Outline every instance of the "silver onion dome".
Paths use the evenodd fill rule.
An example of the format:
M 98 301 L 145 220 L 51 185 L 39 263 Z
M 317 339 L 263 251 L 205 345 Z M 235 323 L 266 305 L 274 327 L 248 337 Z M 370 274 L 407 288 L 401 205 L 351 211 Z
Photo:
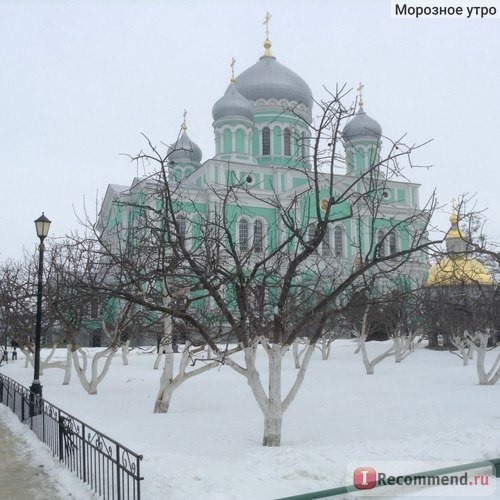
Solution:
M 356 115 L 347 123 L 342 132 L 343 139 L 350 142 L 354 140 L 380 140 L 382 133 L 382 129 L 379 123 L 375 120 L 367 115 L 361 107 Z
M 277 61 L 275 57 L 271 55 L 265 55 L 260 58 L 258 62 L 239 75 L 235 84 L 238 91 L 246 98 L 252 101 L 262 98 L 265 99 L 285 99 L 304 104 L 310 112 L 312 108 L 313 100 L 311 90 L 307 84 L 300 76 Z
M 212 109 L 212 114 L 214 121 L 216 121 L 224 117 L 243 117 L 251 121 L 254 119 L 254 109 L 252 103 L 238 91 L 234 82 L 231 82 L 226 91 L 223 97 L 218 100 L 214 105 Z
M 168 148 L 168 158 L 169 162 L 179 163 L 180 162 L 186 162 L 199 164 L 201 163 L 202 153 L 200 147 L 190 139 L 184 127 L 183 128 L 180 138 Z

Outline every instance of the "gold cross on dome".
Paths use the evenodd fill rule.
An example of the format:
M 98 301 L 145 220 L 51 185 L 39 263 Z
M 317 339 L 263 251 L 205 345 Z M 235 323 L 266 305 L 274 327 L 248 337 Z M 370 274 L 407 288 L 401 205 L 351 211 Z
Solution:
M 267 10 L 263 25 L 264 24 L 266 26 L 265 31 L 266 35 L 266 39 L 269 39 L 269 22 L 272 16 L 271 15 Z
M 233 57 L 230 65 L 232 74 L 231 81 L 231 82 L 235 82 L 235 72 L 234 68 L 235 64 L 236 61 L 234 57 Z
M 359 99 L 358 104 L 359 102 L 359 107 L 362 108 L 364 103 L 363 100 L 362 92 L 364 88 L 364 85 L 360 82 L 359 86 L 357 89 L 359 95 Z

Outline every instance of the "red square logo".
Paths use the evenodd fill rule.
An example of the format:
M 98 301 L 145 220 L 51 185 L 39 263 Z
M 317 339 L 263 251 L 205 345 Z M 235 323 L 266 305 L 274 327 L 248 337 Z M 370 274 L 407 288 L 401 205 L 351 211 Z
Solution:
M 377 474 L 375 469 L 371 467 L 359 467 L 354 470 L 353 475 L 353 482 L 354 486 L 358 489 L 372 489 L 376 486 L 377 482 Z

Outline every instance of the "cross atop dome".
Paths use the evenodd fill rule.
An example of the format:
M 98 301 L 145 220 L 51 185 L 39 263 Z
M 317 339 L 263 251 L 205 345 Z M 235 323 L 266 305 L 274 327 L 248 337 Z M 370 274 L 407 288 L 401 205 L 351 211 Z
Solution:
M 363 109 L 363 105 L 364 105 L 362 92 L 364 88 L 364 85 L 360 82 L 359 86 L 357 89 L 359 97 L 358 100 L 359 108 L 362 109 Z
M 182 130 L 185 131 L 187 130 L 187 126 L 186 119 L 187 111 L 188 110 L 184 109 L 183 117 Z
M 270 49 L 272 44 L 271 43 L 269 39 L 269 22 L 271 18 L 271 15 L 267 10 L 263 24 L 265 25 L 265 30 L 266 38 L 264 42 L 264 46 L 265 50 L 264 57 L 273 57 L 271 52 Z
M 234 69 L 235 63 L 236 61 L 234 57 L 233 57 L 230 65 L 231 69 L 231 74 L 232 74 L 230 82 L 233 83 L 236 81 L 235 74 L 235 67 Z

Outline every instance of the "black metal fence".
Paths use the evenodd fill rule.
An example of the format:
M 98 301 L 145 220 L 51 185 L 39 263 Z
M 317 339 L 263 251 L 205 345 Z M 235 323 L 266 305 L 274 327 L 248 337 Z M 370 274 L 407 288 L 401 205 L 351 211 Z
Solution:
M 45 400 L 40 398 L 22 385 L 0 373 L 0 402 L 7 406 L 16 414 L 20 421 L 29 426 L 39 439 L 51 449 L 52 453 L 96 493 L 105 499 L 120 500 L 141 500 L 140 486 L 142 478 L 140 474 L 140 462 L 143 458 L 117 442 Z

